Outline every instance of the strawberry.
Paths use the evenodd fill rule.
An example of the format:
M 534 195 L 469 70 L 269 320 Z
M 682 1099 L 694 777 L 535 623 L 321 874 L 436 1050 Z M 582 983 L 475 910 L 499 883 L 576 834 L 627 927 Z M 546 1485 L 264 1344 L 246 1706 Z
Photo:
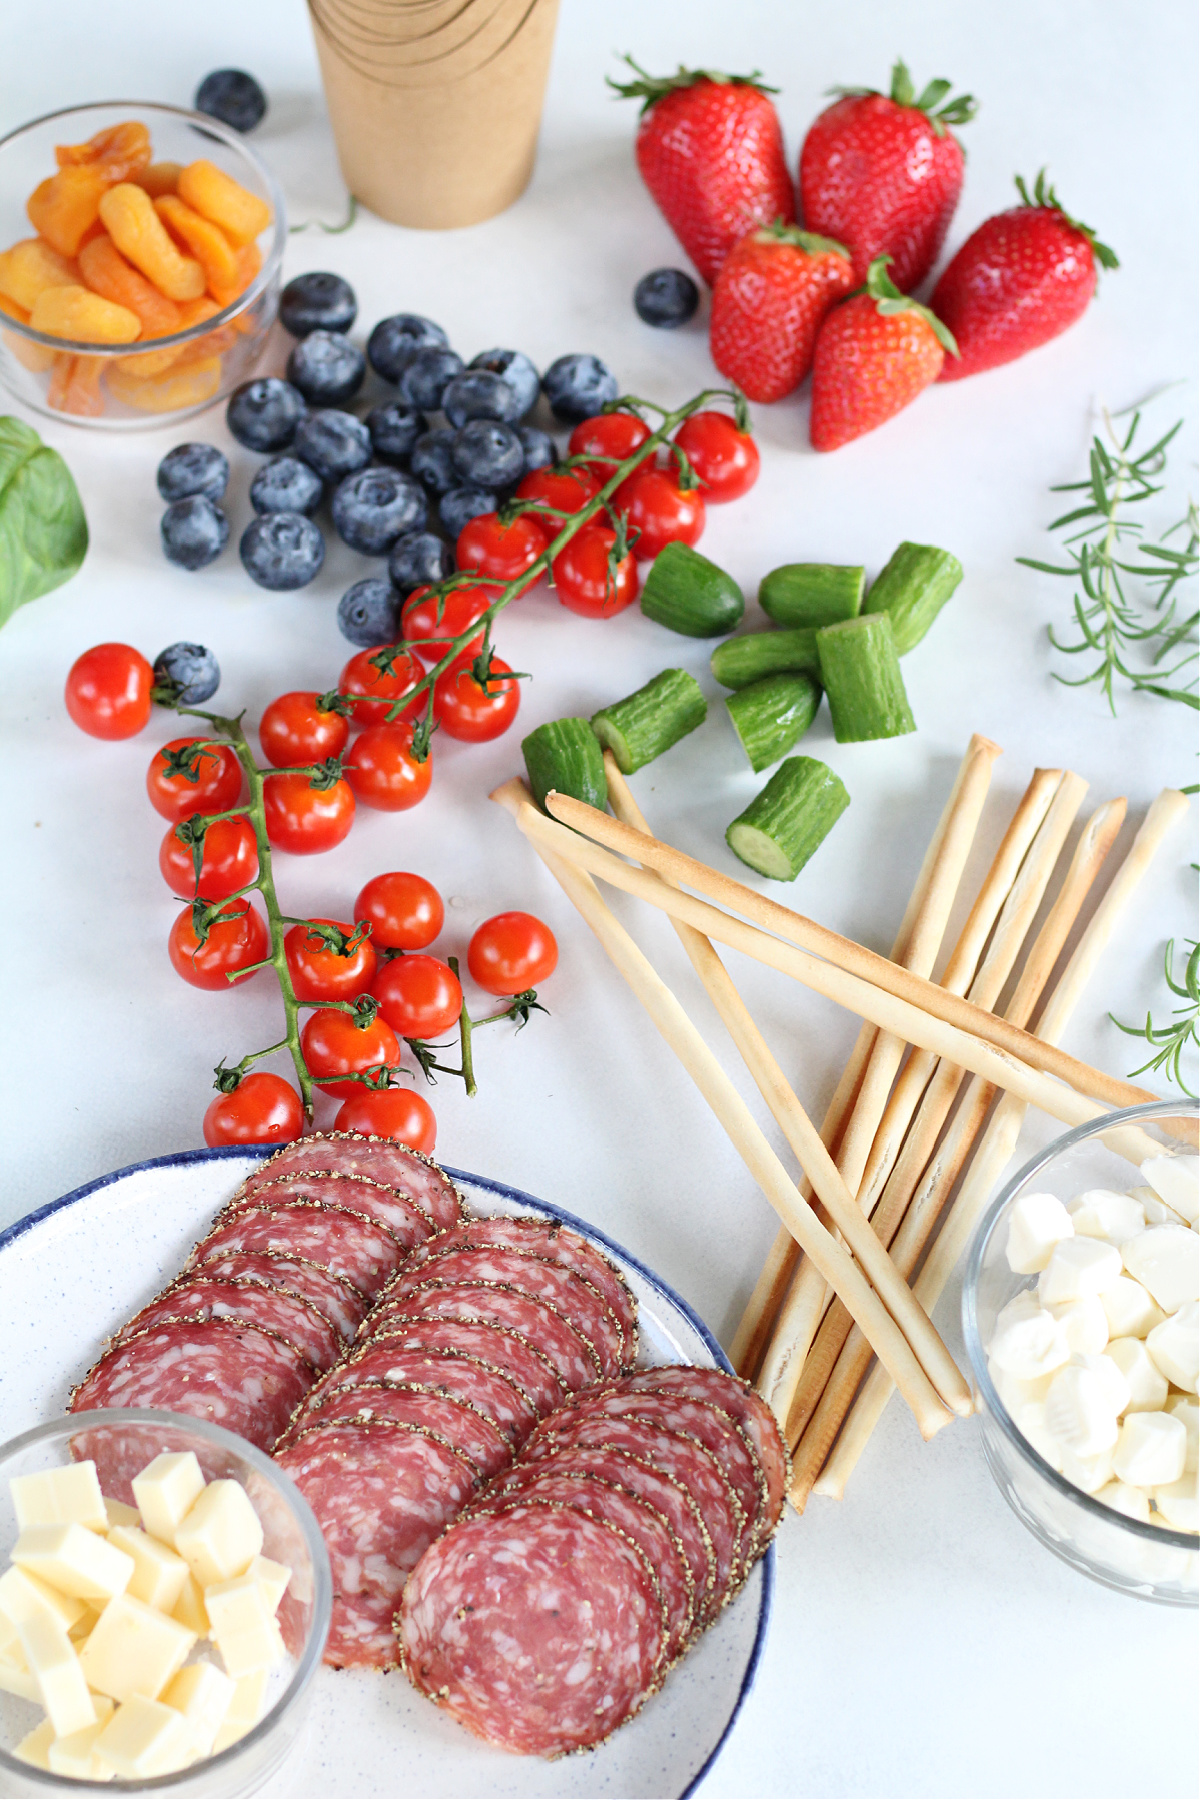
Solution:
M 881 425 L 912 402 L 941 373 L 946 351 L 956 353 L 955 339 L 930 309 L 902 295 L 885 270 L 888 258 L 882 255 L 870 265 L 864 289 L 828 312 L 819 332 L 814 354 L 810 441 L 817 451 L 831 451 Z
M 856 278 L 863 280 L 871 263 L 882 253 L 892 257 L 891 277 L 903 292 L 911 292 L 934 266 L 961 191 L 964 162 L 962 147 L 946 126 L 970 121 L 978 103 L 968 94 L 942 104 L 952 84 L 934 79 L 918 97 L 905 64 L 898 60 L 893 70 L 890 97 L 870 89 L 833 89 L 841 97 L 812 124 L 802 148 L 799 169 L 802 214 L 806 227 L 850 246 Z
M 848 250 L 833 241 L 778 222 L 749 233 L 734 246 L 721 266 L 714 286 L 710 331 L 711 354 L 717 369 L 754 401 L 777 401 L 797 387 L 809 371 L 818 330 L 829 308 L 855 285 Z
M 680 69 L 673 77 L 651 78 L 629 57 L 625 58 L 640 79 L 626 84 L 610 83 L 622 96 L 644 98 L 635 147 L 640 173 L 664 216 L 705 280 L 711 284 L 726 254 L 749 230 L 777 219 L 791 222 L 795 217 L 794 195 L 785 160 L 780 126 L 770 94 L 757 77 Z
M 1021 356 L 1063 332 L 1083 314 L 1095 292 L 1098 278 L 1096 263 L 1109 270 L 1119 266 L 1115 253 L 1097 240 L 1092 229 L 1067 215 L 1042 170 L 1035 181 L 1032 199 L 1022 178 L 1015 178 L 1022 205 L 987 219 L 964 243 L 940 277 L 931 304 L 957 339 L 961 359 L 944 367 L 939 380 L 954 380 L 993 368 Z

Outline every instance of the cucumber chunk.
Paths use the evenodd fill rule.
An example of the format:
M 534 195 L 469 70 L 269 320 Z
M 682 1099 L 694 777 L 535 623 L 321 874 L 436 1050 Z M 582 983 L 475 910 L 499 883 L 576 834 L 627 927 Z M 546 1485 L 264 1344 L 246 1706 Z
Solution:
M 805 674 L 782 673 L 766 677 L 743 688 L 728 697 L 725 702 L 732 725 L 754 771 L 759 772 L 777 762 L 795 745 L 810 727 L 820 704 L 821 690 L 820 685 Z
M 839 743 L 896 737 L 916 730 L 902 677 L 889 614 L 880 612 L 822 628 L 817 634 L 822 679 L 829 701 L 835 737 Z
M 794 880 L 850 803 L 850 797 L 837 775 L 820 760 L 802 756 L 786 759 L 757 796 L 726 830 L 728 846 L 741 861 L 770 879 Z
M 712 675 L 725 687 L 740 689 L 769 675 L 792 672 L 819 675 L 820 666 L 816 643 L 816 627 L 803 627 L 789 630 L 755 632 L 731 639 L 717 647 L 712 654 L 710 664 Z
M 680 669 L 665 669 L 630 696 L 597 711 L 590 723 L 602 747 L 611 750 L 621 772 L 627 775 L 648 764 L 696 728 L 707 716 L 707 701 L 694 677 Z
M 603 811 L 607 803 L 607 783 L 600 744 L 588 720 L 568 717 L 540 725 L 522 741 L 522 750 L 531 789 L 539 806 L 544 806 L 546 794 L 553 790 L 570 795 Z
M 891 619 L 898 656 L 904 656 L 921 641 L 964 577 L 962 566 L 951 553 L 933 546 L 901 542 L 868 593 L 863 610 L 866 615 L 886 613 Z
M 788 626 L 818 627 L 858 615 L 861 609 L 865 582 L 864 567 L 810 563 L 795 563 L 781 566 L 768 574 L 760 585 L 758 597 L 763 611 L 778 623 Z
M 733 630 L 743 616 L 745 601 L 735 581 L 715 564 L 680 541 L 674 541 L 659 553 L 646 577 L 641 598 L 641 608 L 645 616 L 681 634 L 699 638 L 723 635 Z

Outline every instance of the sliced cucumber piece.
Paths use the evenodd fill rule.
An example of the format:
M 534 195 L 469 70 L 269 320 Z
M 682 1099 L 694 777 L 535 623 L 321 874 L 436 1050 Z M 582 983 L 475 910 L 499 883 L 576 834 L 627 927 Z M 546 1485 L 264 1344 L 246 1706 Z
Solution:
M 820 664 L 816 644 L 816 627 L 757 632 L 730 639 L 712 652 L 710 664 L 712 675 L 726 687 L 740 689 L 770 674 L 796 672 L 819 675 Z
M 786 759 L 758 795 L 726 831 L 727 844 L 741 861 L 770 879 L 793 881 L 851 802 L 843 783 L 828 766 L 816 759 L 800 756 Z
M 758 773 L 777 762 L 795 745 L 810 727 L 820 704 L 821 690 L 820 685 L 805 674 L 782 673 L 766 677 L 743 688 L 728 697 L 725 702 L 731 722 L 752 767 Z
M 879 612 L 823 628 L 817 634 L 822 681 L 828 696 L 835 737 L 839 743 L 889 738 L 910 733 L 916 729 L 903 681 L 889 614 Z
M 611 750 L 621 772 L 628 775 L 652 761 L 701 724 L 707 715 L 707 703 L 698 682 L 684 670 L 666 669 L 629 697 L 601 709 L 592 717 L 591 726 L 603 748 Z
M 891 619 L 898 656 L 904 656 L 921 641 L 963 578 L 963 567 L 951 553 L 933 546 L 902 541 L 868 592 L 863 611 L 869 615 L 886 612 Z
M 680 541 L 669 543 L 653 562 L 642 589 L 641 608 L 645 616 L 681 634 L 699 638 L 723 635 L 733 630 L 744 614 L 744 598 L 735 581 L 715 564 Z
M 589 722 L 583 718 L 569 717 L 538 726 L 521 743 L 531 789 L 539 806 L 544 806 L 546 794 L 553 790 L 572 796 L 603 811 L 607 803 L 607 785 L 601 748 Z
M 810 563 L 796 563 L 779 567 L 764 578 L 759 589 L 759 603 L 768 616 L 783 625 L 818 627 L 859 615 L 866 580 L 864 567 Z

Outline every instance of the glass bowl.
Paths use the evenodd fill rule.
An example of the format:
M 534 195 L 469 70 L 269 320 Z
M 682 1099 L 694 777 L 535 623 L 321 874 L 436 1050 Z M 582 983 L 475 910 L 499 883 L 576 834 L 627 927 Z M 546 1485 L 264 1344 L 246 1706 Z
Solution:
M 30 1430 L 0 1447 L 0 1565 L 18 1535 L 10 1485 L 12 1477 L 64 1466 L 75 1460 L 94 1458 L 105 1496 L 132 1504 L 130 1479 L 162 1452 L 195 1452 L 207 1479 L 237 1479 L 247 1491 L 264 1529 L 263 1554 L 294 1571 L 277 1616 L 289 1655 L 269 1672 L 264 1716 L 243 1737 L 224 1750 L 171 1775 L 141 1780 L 82 1781 L 47 1773 L 13 1757 L 12 1749 L 43 1717 L 40 1707 L 0 1691 L 0 1794 L 27 1796 L 127 1792 L 216 1797 L 248 1795 L 258 1790 L 281 1764 L 301 1728 L 306 1695 L 321 1660 L 330 1621 L 332 1585 L 327 1551 L 316 1519 L 296 1487 L 276 1464 L 244 1440 L 206 1421 L 155 1409 L 107 1409 L 69 1415 Z
M 206 115 L 152 102 L 101 102 L 48 114 L 0 137 L 0 252 L 35 234 L 25 209 L 31 191 L 56 170 L 55 145 L 88 141 L 97 131 L 128 121 L 143 121 L 150 130 L 153 161 L 185 164 L 204 157 L 271 206 L 272 220 L 257 241 L 263 265 L 248 287 L 222 310 L 176 334 L 122 345 L 85 343 L 48 336 L 9 312 L 11 301 L 0 293 L 0 381 L 25 406 L 52 418 L 101 429 L 143 429 L 186 418 L 221 400 L 254 371 L 277 313 L 287 229 L 283 196 L 270 170 L 236 133 Z
M 963 1330 L 977 1395 L 985 1457 L 1004 1498 L 1036 1538 L 1069 1565 L 1116 1591 L 1169 1605 L 1195 1606 L 1200 1565 L 1197 1536 L 1126 1517 L 1072 1485 L 1037 1453 L 1005 1409 L 989 1373 L 985 1346 L 991 1341 L 997 1314 L 1018 1293 L 1036 1286 L 1037 1277 L 1012 1273 L 1007 1260 L 1008 1217 L 1014 1202 L 1026 1190 L 1049 1191 L 1064 1201 L 1091 1187 L 1123 1191 L 1143 1185 L 1136 1162 L 1154 1154 L 1191 1152 L 1198 1110 L 1187 1103 L 1165 1101 L 1114 1112 L 1064 1134 L 1028 1162 L 1002 1190 L 982 1220 L 969 1254 L 962 1299 Z M 1162 1129 L 1164 1120 L 1186 1123 L 1192 1144 Z

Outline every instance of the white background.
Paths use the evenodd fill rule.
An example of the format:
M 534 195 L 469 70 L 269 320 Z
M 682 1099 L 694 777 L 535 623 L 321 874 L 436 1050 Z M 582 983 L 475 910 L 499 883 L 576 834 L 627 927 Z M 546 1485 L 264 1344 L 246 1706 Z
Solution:
M 920 732 L 898 742 L 837 747 L 823 714 L 804 745 L 845 778 L 853 806 L 787 897 L 825 922 L 885 950 L 969 734 L 979 729 L 1004 745 L 974 862 L 978 876 L 1035 764 L 1075 767 L 1093 783 L 1087 806 L 1127 793 L 1131 832 L 1158 788 L 1196 780 L 1194 713 L 1124 696 L 1115 722 L 1097 692 L 1056 686 L 1045 623 L 1067 621 L 1070 587 L 1014 565 L 1050 551 L 1051 483 L 1079 478 L 1100 406 L 1123 408 L 1171 381 L 1148 423 L 1187 419 L 1156 520 L 1169 524 L 1195 490 L 1193 221 L 1194 17 L 1179 0 L 1136 10 L 1116 3 L 845 5 L 564 2 L 538 169 L 530 192 L 503 217 L 468 231 L 417 235 L 364 218 L 345 237 L 293 236 L 286 269 L 338 268 L 358 289 L 362 327 L 397 309 L 429 313 L 466 356 L 493 344 L 521 346 L 542 366 L 566 350 L 602 354 L 628 390 L 677 404 L 712 379 L 702 324 L 672 335 L 642 327 L 628 297 L 645 270 L 684 259 L 638 180 L 630 149 L 636 108 L 607 98 L 602 79 L 627 47 L 648 67 L 761 68 L 777 86 L 790 160 L 831 84 L 885 84 L 898 51 L 921 82 L 943 73 L 982 98 L 950 250 L 1045 162 L 1065 202 L 1115 246 L 1124 264 L 1071 334 L 1007 370 L 934 390 L 889 427 L 825 459 L 807 449 L 807 395 L 756 412 L 764 475 L 746 502 L 712 512 L 703 548 L 752 592 L 782 560 L 864 561 L 874 574 L 901 537 L 948 545 L 967 567 L 965 584 L 904 671 Z M 197 576 L 167 566 L 159 550 L 155 463 L 180 436 L 208 438 L 231 451 L 233 540 L 245 526 L 254 458 L 229 442 L 219 411 L 178 430 L 111 438 L 35 421 L 71 461 L 88 511 L 93 548 L 74 582 L 17 614 L 2 634 L 5 990 L 1 1223 L 108 1169 L 197 1143 L 213 1065 L 278 1035 L 267 980 L 219 998 L 183 986 L 164 956 L 173 909 L 156 867 L 162 824 L 141 790 L 152 747 L 173 733 L 165 716 L 130 744 L 105 746 L 72 730 L 60 705 L 66 668 L 92 642 L 120 638 L 150 654 L 177 638 L 209 643 L 225 671 L 218 703 L 254 718 L 277 692 L 330 685 L 351 651 L 335 630 L 336 598 L 365 566 L 334 540 L 321 579 L 297 595 L 269 596 L 248 583 L 233 552 Z M 778 1610 L 759 1682 L 704 1794 L 1176 1795 L 1196 1784 L 1194 1620 L 1112 1596 L 1058 1565 L 1028 1537 L 995 1492 L 968 1424 L 925 1446 L 893 1405 L 840 1506 L 818 1500 L 780 1536 Z M 663 1274 L 727 1341 L 773 1234 L 773 1218 L 687 1081 L 511 825 L 483 796 L 520 765 L 516 734 L 484 748 L 438 743 L 431 800 L 409 815 L 366 814 L 332 856 L 277 865 L 287 910 L 344 916 L 363 879 L 386 867 L 420 869 L 449 899 L 442 953 L 462 952 L 477 921 L 512 905 L 541 912 L 559 933 L 562 963 L 528 1032 L 493 1029 L 478 1040 L 479 1098 L 438 1088 L 439 1155 L 585 1214 Z M 186 103 L 205 71 L 237 62 L 264 81 L 273 109 L 254 140 L 284 183 L 293 220 L 341 217 L 344 203 L 299 0 L 162 8 L 121 0 L 96 8 L 44 0 L 6 18 L 0 108 L 4 129 L 56 106 L 118 96 Z M 674 662 L 707 679 L 707 650 L 627 614 L 607 624 L 575 620 L 542 591 L 502 621 L 500 653 L 532 673 L 519 724 L 596 709 Z M 1122 1074 L 1140 1059 L 1106 1019 L 1163 1012 L 1162 943 L 1194 931 L 1193 818 L 1163 852 L 1068 1035 L 1069 1048 Z M 707 726 L 634 783 L 653 825 L 689 850 L 726 867 L 722 829 L 753 793 L 715 693 Z M 741 987 L 812 1113 L 821 1114 L 856 1028 L 844 1014 L 734 958 Z M 617 906 L 742 1083 L 665 922 Z M 0 195 L 4 242 L 20 233 L 19 196 Z M 957 1343 L 955 1291 L 938 1318 Z

